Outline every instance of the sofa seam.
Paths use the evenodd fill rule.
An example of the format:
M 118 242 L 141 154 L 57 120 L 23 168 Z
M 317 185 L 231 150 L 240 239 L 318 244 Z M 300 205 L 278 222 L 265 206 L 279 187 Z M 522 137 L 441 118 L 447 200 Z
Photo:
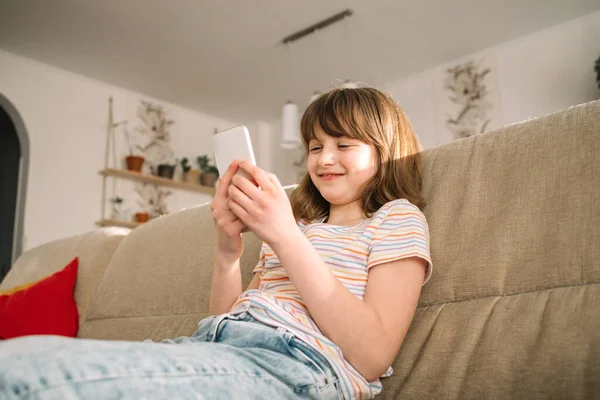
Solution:
M 202 312 L 189 312 L 187 313 L 178 313 L 156 314 L 145 315 L 125 316 L 116 316 L 100 317 L 88 319 L 87 318 L 86 322 L 94 321 L 98 321 L 112 319 L 127 319 L 140 318 L 157 317 L 161 317 L 182 316 L 189 317 L 190 314 L 198 314 L 200 315 L 205 314 L 209 314 Z
M 78 314 L 78 325 L 77 332 L 85 324 L 86 316 L 89 310 L 89 308 L 92 302 L 93 297 L 95 294 L 97 287 L 96 287 L 88 303 L 85 308 L 85 315 L 82 315 L 81 310 L 79 304 L 76 303 L 76 306 Z M 80 259 L 80 249 L 85 241 L 91 236 L 95 233 L 95 230 L 91 230 L 84 235 L 78 244 L 74 252 L 76 257 L 78 258 L 78 264 Z M 75 291 L 79 280 L 79 272 L 77 274 L 77 279 L 74 288 Z M 78 270 L 79 271 L 79 267 Z
M 186 314 L 184 318 L 176 332 L 175 335 L 177 337 L 181 335 L 181 332 L 184 326 L 188 320 L 189 320 L 190 316 L 189 314 Z
M 444 301 L 428 303 L 420 305 L 416 308 L 423 308 L 440 305 L 460 303 L 465 302 L 484 299 L 495 298 L 510 297 L 523 294 L 534 293 L 557 289 L 566 288 L 586 286 L 595 285 L 600 284 L 600 280 L 589 282 L 555 286 L 551 286 L 534 290 L 517 292 L 505 294 L 494 295 L 490 295 L 478 297 L 470 297 L 457 300 Z
M 105 278 L 105 274 L 107 269 L 111 262 L 114 257 L 117 250 L 121 245 L 126 236 L 128 236 L 131 232 L 131 228 L 130 231 L 120 239 L 106 263 L 103 267 L 102 273 L 95 288 L 94 289 L 86 308 L 86 314 L 83 318 L 82 324 L 80 325 L 85 325 L 86 322 L 89 321 L 88 317 L 91 306 L 94 304 L 94 300 L 97 294 L 98 290 L 102 283 Z M 90 232 L 89 235 L 90 235 L 100 232 L 98 231 L 103 231 L 102 227 L 101 229 L 97 229 Z
M 533 293 L 557 289 L 565 288 L 586 286 L 600 284 L 600 280 L 590 282 L 567 285 L 553 286 L 530 291 L 518 292 L 500 295 L 493 295 L 467 298 L 453 301 L 445 301 L 425 304 L 417 306 L 417 309 L 420 309 L 432 306 L 451 304 L 466 302 L 476 300 L 495 298 L 509 297 L 524 294 Z M 127 319 L 140 318 L 157 317 L 180 316 L 189 316 L 191 314 L 207 314 L 203 312 L 188 312 L 186 313 L 177 313 L 157 314 L 126 316 L 113 316 L 92 318 L 86 319 L 86 322 L 93 321 L 98 321 L 112 319 Z

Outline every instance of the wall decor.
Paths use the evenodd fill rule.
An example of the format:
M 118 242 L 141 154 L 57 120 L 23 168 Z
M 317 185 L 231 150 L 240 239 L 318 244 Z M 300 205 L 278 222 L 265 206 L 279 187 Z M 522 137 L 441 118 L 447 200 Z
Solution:
M 145 183 L 137 183 L 135 189 L 136 193 L 139 195 L 137 201 L 140 211 L 146 212 L 153 218 L 164 215 L 169 214 L 166 198 L 173 193 L 172 192 L 161 188 L 156 185 Z
M 436 114 L 438 133 L 441 137 L 438 144 L 464 138 L 483 133 L 501 125 L 500 111 L 495 58 L 491 54 L 475 56 L 470 59 L 441 68 L 435 79 L 437 103 L 437 110 Z
M 136 126 L 136 131 L 139 135 L 140 139 L 139 149 L 143 152 L 146 164 L 152 174 L 156 174 L 158 165 L 163 164 L 173 164 L 174 156 L 174 151 L 171 145 L 172 137 L 170 132 L 175 121 L 169 117 L 169 112 L 163 106 L 146 101 L 141 100 L 137 110 L 138 123 Z

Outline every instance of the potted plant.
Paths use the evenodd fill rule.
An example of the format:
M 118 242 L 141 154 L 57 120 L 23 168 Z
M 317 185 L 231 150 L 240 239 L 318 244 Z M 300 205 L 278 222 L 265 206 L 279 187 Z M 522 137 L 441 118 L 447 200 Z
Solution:
M 202 155 L 197 158 L 197 162 L 199 166 L 200 174 L 200 183 L 205 186 L 214 187 L 217 180 L 219 176 L 217 167 L 212 164 L 211 161 L 207 155 Z
M 136 222 L 140 223 L 144 223 L 148 221 L 150 216 L 149 217 L 149 213 L 145 211 L 135 212 L 135 218 Z
M 181 161 L 181 165 L 183 172 L 183 181 L 190 183 L 199 184 L 200 170 L 193 168 L 189 165 L 189 161 L 187 157 L 184 157 Z
M 176 158 L 173 164 L 166 163 L 162 163 L 158 165 L 157 170 L 157 175 L 164 178 L 173 179 L 174 172 L 178 161 Z
M 128 144 L 129 154 L 126 158 L 127 169 L 131 171 L 137 172 L 141 172 L 142 166 L 145 160 L 143 156 L 133 154 L 133 145 L 126 125 L 124 129 L 124 134 L 126 138 L 127 144 Z M 135 146 L 140 150 L 141 150 L 140 146 Z

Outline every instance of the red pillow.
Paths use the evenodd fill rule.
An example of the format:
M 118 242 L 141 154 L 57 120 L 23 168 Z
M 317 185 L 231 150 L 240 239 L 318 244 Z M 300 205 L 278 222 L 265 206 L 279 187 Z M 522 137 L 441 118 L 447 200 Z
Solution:
M 56 335 L 75 337 L 78 331 L 78 312 L 74 297 L 74 291 L 78 270 L 78 260 L 76 256 L 64 269 L 25 288 L 12 293 L 3 295 L 0 292 L 0 339 L 8 339 L 21 336 L 41 334 Z

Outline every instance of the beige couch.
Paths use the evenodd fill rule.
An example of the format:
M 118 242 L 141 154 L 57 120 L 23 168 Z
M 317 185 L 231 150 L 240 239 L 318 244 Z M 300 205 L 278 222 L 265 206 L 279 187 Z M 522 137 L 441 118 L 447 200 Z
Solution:
M 385 390 L 380 398 L 469 399 L 600 398 L 600 102 L 594 102 L 425 151 L 424 193 L 428 204 L 423 210 L 429 222 L 434 275 L 424 288 L 412 327 L 394 364 L 395 375 L 383 380 Z M 190 335 L 207 312 L 214 248 L 213 227 L 209 207 L 204 205 L 166 216 L 133 230 L 106 228 L 47 244 L 22 254 L 0 288 L 36 279 L 64 266 L 73 256 L 80 256 L 80 272 L 75 294 L 81 315 L 80 338 L 141 340 Z M 245 234 L 245 252 L 242 260 L 245 285 L 258 257 L 260 243 L 252 233 Z

